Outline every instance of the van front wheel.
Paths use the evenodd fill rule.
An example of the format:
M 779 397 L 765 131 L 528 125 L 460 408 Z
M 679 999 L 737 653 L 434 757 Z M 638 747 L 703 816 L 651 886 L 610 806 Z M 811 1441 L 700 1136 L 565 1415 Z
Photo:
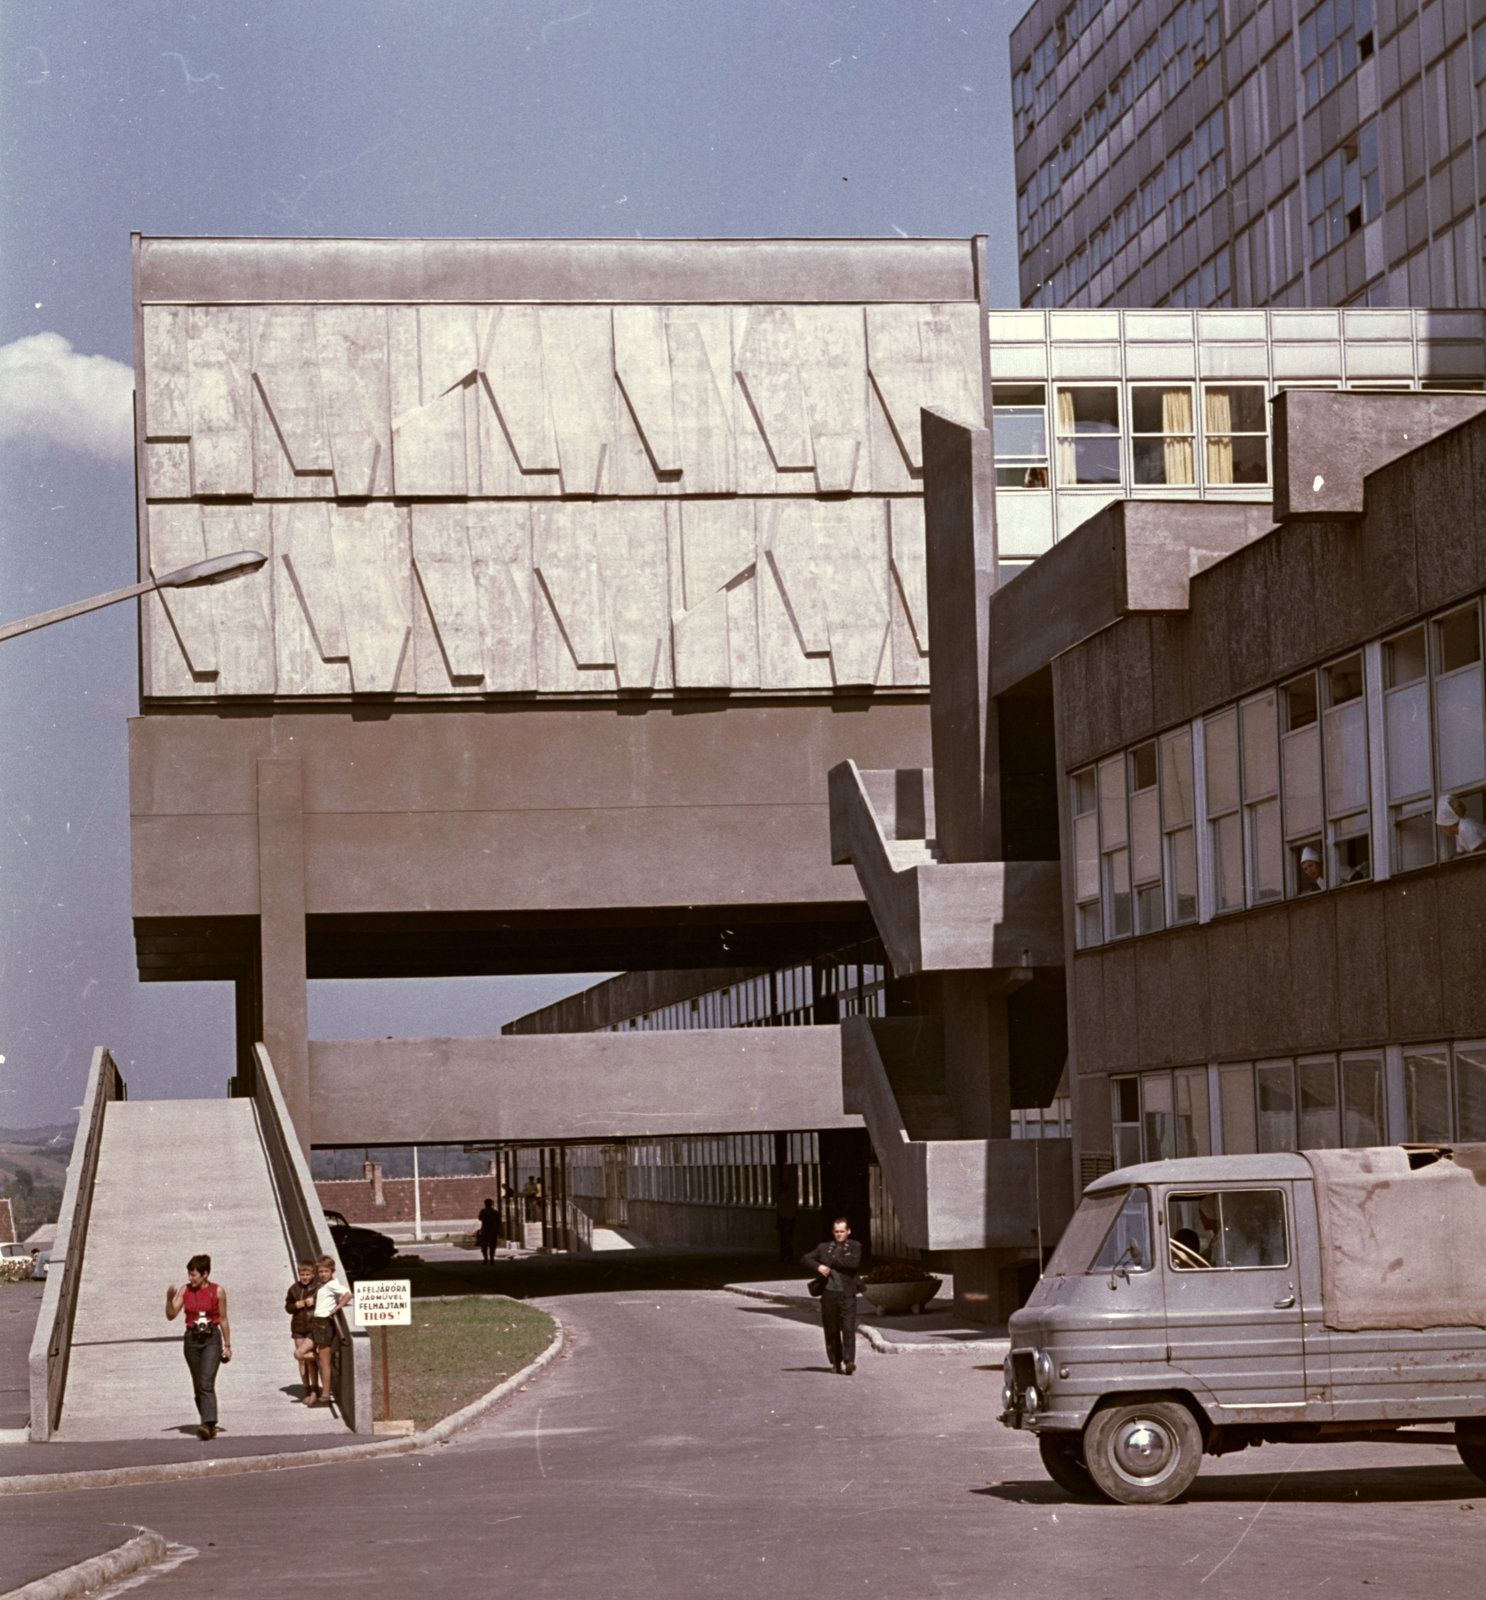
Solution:
M 1044 1468 L 1057 1485 L 1075 1498 L 1104 1499 L 1103 1493 L 1094 1481 L 1083 1459 L 1083 1442 L 1079 1433 L 1057 1431 L 1038 1433 L 1038 1446 Z
M 1164 1400 L 1111 1405 L 1094 1413 L 1084 1432 L 1084 1461 L 1097 1487 L 1112 1499 L 1123 1504 L 1165 1504 L 1184 1494 L 1199 1473 L 1203 1447 L 1200 1429 L 1194 1415 L 1179 1402 Z

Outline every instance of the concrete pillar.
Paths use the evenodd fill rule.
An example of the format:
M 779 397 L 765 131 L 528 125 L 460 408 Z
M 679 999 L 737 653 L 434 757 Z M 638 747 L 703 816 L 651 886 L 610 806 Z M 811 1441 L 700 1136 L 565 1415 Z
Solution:
M 937 839 L 945 862 L 1000 860 L 1001 839 L 996 718 L 988 716 L 989 670 L 989 606 L 996 579 L 994 456 L 990 429 L 968 427 L 926 409 L 921 412 L 924 462 L 927 600 L 933 685 L 930 709 Z
M 1010 1138 L 1010 1070 L 1005 996 L 990 994 L 988 975 L 981 971 L 964 971 L 941 974 L 945 1061 L 945 1090 L 953 1106 L 960 1138 Z
M 311 1136 L 307 1044 L 306 907 L 302 764 L 298 758 L 260 758 L 257 763 L 260 973 L 262 1039 L 274 1067 L 291 1118 L 303 1148 L 309 1150 Z

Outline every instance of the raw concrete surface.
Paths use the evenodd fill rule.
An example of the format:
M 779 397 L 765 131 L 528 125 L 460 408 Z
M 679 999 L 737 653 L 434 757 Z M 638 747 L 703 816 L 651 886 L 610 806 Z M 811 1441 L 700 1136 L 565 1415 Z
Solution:
M 139 1530 L 133 1526 L 77 1520 L 55 1521 L 29 1520 L 17 1526 L 6 1526 L 3 1546 L 0 1550 L 0 1594 L 4 1594 L 65 1568 L 115 1549 L 137 1536 Z
M 404 1600 L 411 1585 L 467 1590 L 472 1572 L 494 1593 L 665 1596 L 1017 1595 L 1098 1600 L 1251 1600 L 1361 1592 L 1438 1599 L 1479 1595 L 1486 1490 L 1444 1445 L 1274 1447 L 1207 1462 L 1186 1503 L 1149 1510 L 1072 1502 L 1044 1476 L 1033 1440 L 998 1427 L 1000 1365 L 959 1358 L 899 1360 L 864 1353 L 854 1379 L 831 1375 L 809 1315 L 675 1282 L 674 1274 L 629 1257 L 565 1264 L 567 1291 L 542 1298 L 570 1331 L 569 1353 L 456 1443 L 421 1455 L 210 1481 L 0 1502 L 0 1528 L 34 1520 L 138 1521 L 202 1552 L 188 1568 L 150 1580 L 150 1600 L 279 1597 L 289 1561 L 298 1587 Z
M 214 1280 L 226 1288 L 234 1360 L 219 1371 L 217 1386 L 221 1426 L 230 1437 L 308 1435 L 322 1443 L 347 1439 L 348 1431 L 328 1408 L 312 1410 L 294 1403 L 301 1391 L 283 1306 L 291 1258 L 250 1099 L 117 1102 L 106 1114 L 60 1427 L 55 1436 L 59 1443 L 191 1437 L 197 1425 L 190 1378 L 182 1353 L 183 1320 L 168 1322 L 164 1314 L 165 1286 L 184 1283 L 186 1259 L 200 1251 L 212 1255 Z

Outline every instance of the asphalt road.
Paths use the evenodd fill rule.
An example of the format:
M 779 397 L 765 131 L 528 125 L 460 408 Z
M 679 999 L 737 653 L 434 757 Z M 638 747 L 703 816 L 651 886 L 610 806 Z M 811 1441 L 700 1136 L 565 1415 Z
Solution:
M 725 1595 L 782 1597 L 1008 1595 L 1109 1600 L 1209 1597 L 1260 1600 L 1319 1595 L 1480 1596 L 1486 1547 L 1486 1489 L 1441 1445 L 1274 1447 L 1208 1462 L 1186 1503 L 1149 1510 L 1071 1502 L 1044 1477 L 1033 1442 L 994 1423 L 1001 1377 L 969 1356 L 880 1356 L 863 1349 L 855 1379 L 827 1370 L 818 1327 L 802 1314 L 710 1290 L 648 1285 L 636 1263 L 631 1285 L 543 1298 L 570 1332 L 568 1352 L 505 1407 L 453 1444 L 422 1456 L 285 1471 L 216 1481 L 0 1500 L 0 1523 L 144 1523 L 202 1555 L 141 1589 L 154 1600 L 279 1599 L 286 1590 L 405 1600 L 408 1594 L 489 1593 L 594 1597 Z

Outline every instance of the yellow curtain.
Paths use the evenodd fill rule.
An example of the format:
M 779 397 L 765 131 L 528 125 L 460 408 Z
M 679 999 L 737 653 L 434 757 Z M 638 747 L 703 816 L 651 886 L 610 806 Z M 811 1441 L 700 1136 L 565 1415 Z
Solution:
M 1074 437 L 1075 429 L 1074 394 L 1072 390 L 1059 388 L 1056 397 L 1057 460 L 1058 483 L 1061 487 L 1077 483 L 1076 453 Z
M 1185 387 L 1162 391 L 1162 420 L 1165 478 L 1167 484 L 1191 485 L 1195 482 L 1195 462 L 1193 448 L 1193 415 L 1191 391 Z
M 1207 482 L 1211 484 L 1230 484 L 1234 482 L 1234 469 L 1230 395 L 1226 389 L 1207 389 L 1205 397 L 1206 463 Z

